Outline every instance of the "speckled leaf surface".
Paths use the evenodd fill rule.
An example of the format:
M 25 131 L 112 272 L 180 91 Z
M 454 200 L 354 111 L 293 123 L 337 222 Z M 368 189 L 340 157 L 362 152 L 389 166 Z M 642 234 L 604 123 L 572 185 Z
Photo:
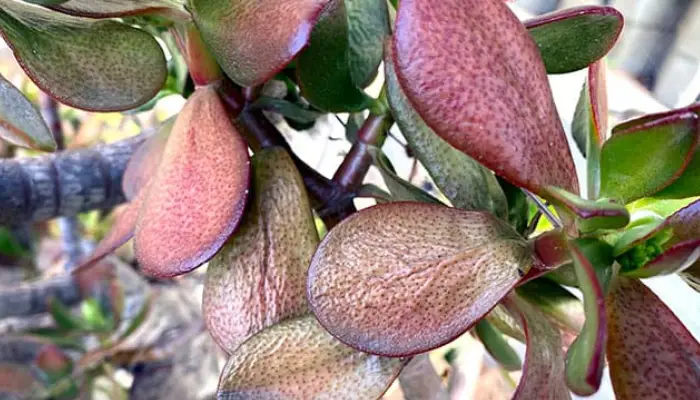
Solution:
M 126 198 L 131 199 L 135 198 L 138 192 L 147 186 L 155 174 L 165 148 L 169 136 L 175 121 L 175 117 L 163 122 L 156 134 L 146 140 L 132 155 L 124 171 L 122 182 L 122 189 Z
M 239 228 L 216 255 L 209 262 L 203 297 L 203 310 L 208 330 L 217 343 L 225 350 L 230 353 L 249 337 L 265 328 L 290 317 L 300 316 L 308 311 L 305 293 L 306 275 L 309 263 L 319 241 L 311 211 L 309 200 L 301 178 L 289 154 L 282 148 L 269 148 L 256 153 L 252 160 L 253 180 L 251 204 Z
M 454 147 L 466 153 L 512 183 L 540 194 L 546 186 L 560 187 L 578 194 L 578 183 L 572 158 L 552 96 L 544 66 L 537 47 L 524 27 L 502 0 L 447 0 L 436 2 L 416 0 L 401 0 L 393 40 L 393 57 L 398 78 L 410 102 L 428 126 Z
M 263 399 L 379 399 L 399 373 L 407 360 L 396 358 L 386 358 L 359 352 L 339 342 L 324 330 L 312 315 L 280 323 L 266 329 L 244 343 L 232 354 L 223 370 L 219 385 L 217 398 L 222 400 Z
M 677 400 L 696 399 L 700 389 L 700 345 L 667 306 L 648 288 L 638 280 L 620 277 L 614 283 L 606 301 L 609 323 L 609 338 L 607 346 L 607 354 L 614 391 L 617 399 L 623 400 L 634 399 L 656 399 L 667 398 Z
M 600 170 L 601 183 L 600 192 L 601 196 L 616 199 L 624 203 L 654 194 L 671 184 L 682 175 L 696 151 L 698 139 L 698 118 L 694 112 L 686 112 L 647 122 L 633 125 L 624 129 L 614 128 L 612 137 L 605 142 L 601 151 Z
M 497 304 L 530 268 L 533 254 L 526 242 L 508 225 L 489 213 L 468 211 L 422 203 L 404 202 L 385 204 L 365 209 L 346 219 L 329 232 L 320 245 L 311 263 L 308 281 L 308 296 L 311 308 L 323 326 L 343 342 L 359 350 L 386 356 L 403 356 L 424 352 L 449 342 L 475 324 Z
M 156 174 L 149 186 L 138 220 L 134 240 L 135 253 L 145 274 L 166 277 L 179 275 L 190 271 L 209 259 L 217 252 L 240 222 L 246 203 L 250 178 L 250 165 L 247 146 L 232 124 L 214 88 L 208 86 L 198 88 L 188 100 L 175 122 Z
M 585 68 L 606 55 L 616 42 L 622 30 L 624 23 L 624 19 L 621 13 L 612 7 L 590 6 L 568 8 L 529 20 L 524 23 L 539 48 L 548 73 L 553 74 L 571 72 Z
M 67 14 L 95 18 L 118 17 L 137 15 L 154 14 L 183 19 L 187 19 L 188 15 L 183 7 L 184 1 L 176 0 L 68 0 L 50 8 Z
M 281 70 L 307 46 L 313 29 L 324 7 L 328 4 L 330 0 L 191 0 L 191 9 L 193 18 L 205 41 L 223 69 L 232 80 L 242 86 L 254 86 L 262 83 Z
M 571 398 L 565 383 L 564 370 L 564 357 L 561 347 L 561 339 L 559 333 L 537 309 L 512 293 L 504 301 L 505 306 L 515 319 L 519 321 L 525 332 L 527 339 L 527 347 L 523 369 L 523 374 L 512 398 L 516 400 L 558 400 Z
M 167 74 L 165 57 L 161 47 L 151 35 L 139 29 L 113 21 L 87 19 L 65 15 L 18 1 L 0 0 L 0 30 L 13 51 L 21 66 L 39 87 L 61 102 L 77 108 L 93 111 L 121 111 L 137 107 L 152 99 L 164 84 Z
M 3 77 L 0 74 L 0 137 L 11 144 L 46 151 L 54 151 L 56 148 L 56 143 L 52 135 L 39 112 L 29 100 L 22 93 Z
M 417 157 L 426 168 L 438 187 L 455 207 L 470 210 L 487 210 L 502 218 L 506 218 L 508 211 L 508 205 L 505 195 L 493 173 L 470 157 L 450 145 L 432 131 L 414 110 L 406 97 L 396 76 L 391 56 L 391 47 L 387 45 L 387 52 L 385 62 L 385 71 L 387 90 L 387 97 L 394 117 L 410 147 Z
M 345 1 L 332 1 L 322 13 L 320 18 L 311 35 L 309 46 L 299 57 L 296 70 L 302 95 L 315 107 L 322 110 L 332 112 L 353 112 L 362 110 L 370 105 L 371 99 L 353 82 L 350 61 L 350 50 L 349 23 Z
M 362 87 L 369 85 L 377 73 L 378 68 L 382 60 L 384 41 L 390 34 L 389 13 L 386 1 L 368 0 L 344 0 L 348 22 L 348 60 L 350 67 L 350 75 L 355 86 Z

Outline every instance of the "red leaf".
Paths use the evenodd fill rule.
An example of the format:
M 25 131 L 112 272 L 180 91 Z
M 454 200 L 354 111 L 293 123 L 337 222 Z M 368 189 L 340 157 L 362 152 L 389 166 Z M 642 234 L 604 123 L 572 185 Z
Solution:
M 549 400 L 570 399 L 570 395 L 565 383 L 564 368 L 564 357 L 561 346 L 561 339 L 559 333 L 537 309 L 515 295 L 511 294 L 502 301 L 508 310 L 521 324 L 525 332 L 527 340 L 527 348 L 522 377 L 514 394 L 513 400 Z
M 250 166 L 247 147 L 232 124 L 215 90 L 209 86 L 197 88 L 177 118 L 156 174 L 148 189 L 139 215 L 134 237 L 135 254 L 144 272 L 156 276 L 169 277 L 186 273 L 197 267 L 214 255 L 237 226 L 244 211 L 250 178 Z
M 394 62 L 399 80 L 409 99 L 426 123 L 439 135 L 455 147 L 470 155 L 514 184 L 542 195 L 546 186 L 555 186 L 578 194 L 578 183 L 572 158 L 552 96 L 547 77 L 538 49 L 525 28 L 501 0 L 446 0 L 435 2 L 416 0 L 402 0 L 398 11 L 394 41 Z
M 607 308 L 609 323 L 609 337 L 607 347 L 607 354 L 614 391 L 618 400 L 635 399 L 661 399 L 688 400 L 697 399 L 700 392 L 700 345 L 673 313 L 654 293 L 638 280 L 620 277 L 613 284 L 613 288 L 607 299 Z
M 156 134 L 147 139 L 133 154 L 129 160 L 122 179 L 122 187 L 124 194 L 127 199 L 132 200 L 141 189 L 146 187 L 155 174 L 159 165 L 169 136 L 174 122 L 173 118 L 163 122 Z

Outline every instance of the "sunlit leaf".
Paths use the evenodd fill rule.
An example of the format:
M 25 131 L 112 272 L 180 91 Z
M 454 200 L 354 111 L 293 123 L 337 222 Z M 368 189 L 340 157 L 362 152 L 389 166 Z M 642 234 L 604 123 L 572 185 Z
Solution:
M 564 368 L 564 356 L 562 352 L 560 335 L 543 315 L 534 307 L 512 293 L 504 300 L 504 304 L 510 313 L 518 320 L 525 332 L 527 339 L 527 347 L 522 376 L 513 396 L 513 400 L 524 400 L 537 399 L 548 400 L 571 399 L 570 395 L 565 383 Z
M 521 369 L 522 363 L 521 359 L 515 351 L 504 338 L 502 333 L 497 330 L 494 326 L 484 319 L 477 323 L 474 330 L 487 351 L 502 367 L 509 371 L 516 371 Z
M 548 73 L 553 74 L 571 72 L 585 68 L 607 54 L 616 42 L 622 30 L 624 23 L 623 15 L 613 7 L 587 6 L 583 7 L 568 8 L 525 21 L 524 23 L 539 48 Z
M 188 19 L 188 15 L 183 7 L 184 1 L 176 0 L 65 0 L 47 0 L 52 2 L 51 8 L 64 13 L 74 15 L 95 18 L 118 17 L 148 14 L 147 15 L 155 14 L 182 20 Z
M 312 33 L 308 49 L 302 52 L 298 60 L 297 73 L 302 94 L 314 107 L 331 112 L 341 112 L 358 111 L 368 107 L 372 100 L 353 82 L 350 60 L 350 52 L 349 21 L 346 8 L 346 3 L 359 0 L 333 1 L 324 9 L 318 22 Z
M 145 141 L 139 147 L 132 155 L 124 171 L 122 182 L 122 187 L 125 197 L 130 200 L 134 199 L 139 191 L 147 186 L 155 174 L 160 161 L 175 120 L 175 118 L 170 118 L 162 123 L 157 133 Z
M 234 127 L 214 88 L 207 86 L 198 88 L 189 99 L 175 122 L 156 174 L 146 192 L 134 235 L 134 251 L 143 271 L 147 274 L 166 277 L 182 274 L 190 271 L 209 259 L 216 253 L 239 223 L 245 208 L 250 177 L 250 165 L 247 146 Z
M 640 281 L 634 279 L 619 277 L 613 283 L 612 289 L 606 300 L 609 323 L 607 353 L 612 383 L 617 399 L 667 398 L 676 400 L 695 399 L 700 391 L 700 345 L 666 305 Z
M 447 0 L 436 2 L 417 0 L 401 0 L 393 40 L 393 60 L 398 79 L 409 101 L 428 126 L 454 147 L 468 154 L 512 183 L 540 194 L 546 186 L 559 187 L 578 194 L 578 183 L 572 158 L 558 114 L 554 104 L 545 69 L 538 50 L 527 31 L 503 1 Z
M 339 342 L 321 327 L 312 315 L 280 323 L 268 328 L 257 334 L 244 343 L 232 354 L 222 372 L 217 395 L 219 399 L 273 399 L 292 398 L 305 399 L 320 398 L 337 399 L 346 398 L 351 393 L 353 398 L 364 399 L 379 399 L 399 373 L 407 360 L 396 358 L 387 358 L 361 353 Z
M 391 58 L 391 47 L 387 46 L 385 69 L 387 89 L 387 97 L 394 117 L 398 124 L 412 151 L 426 168 L 438 187 L 455 207 L 470 210 L 488 210 L 505 219 L 508 205 L 504 194 L 495 176 L 487 169 L 470 157 L 450 145 L 437 135 L 426 125 L 408 102 L 397 79 Z
M 203 298 L 203 310 L 208 329 L 215 341 L 226 351 L 231 353 L 245 340 L 265 328 L 290 317 L 300 316 L 308 311 L 305 294 L 307 269 L 319 240 L 311 212 L 311 207 L 302 179 L 288 153 L 283 148 L 271 148 L 256 153 L 252 160 L 253 180 L 253 199 L 240 227 L 209 263 Z
M 46 125 L 41 115 L 30 101 L 16 88 L 0 74 L 0 137 L 11 144 L 46 151 L 52 151 L 56 150 L 56 143 L 52 134 Z
M 256 86 L 271 78 L 293 60 L 309 42 L 312 30 L 329 0 L 192 0 L 189 5 L 193 18 L 205 41 L 223 69 L 232 80 L 243 86 Z
M 315 254 L 309 270 L 308 295 L 311 308 L 323 326 L 343 342 L 359 350 L 387 356 L 402 356 L 424 352 L 449 342 L 472 326 L 494 307 L 529 269 L 532 263 L 532 251 L 524 240 L 507 224 L 488 213 L 467 211 L 432 204 L 404 202 L 384 204 L 363 210 L 346 219 L 328 233 Z
M 602 147 L 600 168 L 601 184 L 600 193 L 603 197 L 616 199 L 624 203 L 644 197 L 653 195 L 668 186 L 679 178 L 690 162 L 696 150 L 698 137 L 698 118 L 695 113 L 687 112 L 622 128 L 616 127 L 611 138 Z
M 61 102 L 74 107 L 94 111 L 119 111 L 137 107 L 151 99 L 164 84 L 167 73 L 165 57 L 161 47 L 151 35 L 139 29 L 113 21 L 87 19 L 65 15 L 19 1 L 0 0 L 0 29 L 23 69 L 39 87 Z

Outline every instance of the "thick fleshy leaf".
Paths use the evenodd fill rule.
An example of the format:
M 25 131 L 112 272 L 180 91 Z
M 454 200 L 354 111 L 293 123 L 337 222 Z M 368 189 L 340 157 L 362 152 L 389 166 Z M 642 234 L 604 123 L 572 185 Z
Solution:
M 407 360 L 395 358 L 386 358 L 359 352 L 341 343 L 327 333 L 312 315 L 277 324 L 262 331 L 245 342 L 232 354 L 222 372 L 217 395 L 217 399 L 309 399 L 316 398 L 339 399 L 346 398 L 371 399 L 380 398 L 399 373 Z
M 576 394 L 585 396 L 595 394 L 600 387 L 605 361 L 605 348 L 607 340 L 607 318 L 605 306 L 605 294 L 598 275 L 597 271 L 612 271 L 611 266 L 612 262 L 611 249 L 598 247 L 597 252 L 605 251 L 611 254 L 606 257 L 596 253 L 596 259 L 589 259 L 590 252 L 586 252 L 583 248 L 593 249 L 593 246 L 585 245 L 582 241 L 594 242 L 591 240 L 581 239 L 578 243 L 571 243 L 570 249 L 580 289 L 584 298 L 584 307 L 586 319 L 580 334 L 568 349 L 566 360 L 566 377 L 568 387 Z M 594 262 L 599 263 L 606 259 L 610 264 L 593 266 Z
M 676 400 L 695 399 L 700 391 L 700 345 L 673 313 L 654 293 L 638 280 L 619 276 L 613 283 L 612 289 L 606 300 L 609 324 L 609 337 L 607 347 L 607 357 L 609 364 L 611 378 L 616 397 L 621 400 L 655 398 L 667 398 Z
M 176 118 L 170 118 L 161 125 L 157 133 L 145 141 L 132 155 L 124 171 L 122 182 L 122 189 L 126 198 L 130 200 L 135 198 L 139 191 L 145 188 L 155 174 L 163 154 L 169 136 Z
M 700 258 L 700 239 L 695 239 L 676 244 L 671 247 L 642 267 L 626 273 L 625 276 L 640 278 L 645 278 L 681 272 L 693 266 Z
M 585 200 L 564 190 L 556 188 L 550 188 L 549 191 L 551 200 L 557 205 L 560 206 L 559 210 L 565 210 L 574 215 L 576 228 L 583 233 L 590 233 L 598 230 L 623 228 L 630 222 L 630 214 L 623 205 L 604 199 L 596 201 L 592 200 Z
M 39 87 L 61 102 L 77 108 L 94 111 L 119 111 L 134 108 L 147 102 L 161 89 L 167 76 L 166 61 L 161 47 L 151 35 L 144 31 L 118 22 L 93 20 L 65 15 L 19 1 L 0 0 L 0 29 L 22 67 Z
M 402 356 L 424 352 L 447 343 L 467 330 L 486 314 L 511 290 L 532 265 L 532 251 L 525 241 L 508 225 L 489 213 L 468 211 L 422 203 L 405 202 L 384 204 L 365 209 L 346 219 L 329 232 L 320 245 L 311 263 L 308 281 L 308 297 L 311 308 L 323 326 L 343 342 L 359 350 L 381 355 Z
M 374 164 L 378 168 L 387 187 L 391 193 L 392 200 L 397 201 L 415 201 L 436 204 L 442 203 L 426 192 L 398 176 L 393 166 L 387 156 L 378 148 L 370 146 L 369 151 L 373 159 Z
M 447 0 L 436 2 L 417 0 L 401 0 L 393 40 L 393 60 L 399 82 L 411 104 L 430 128 L 454 147 L 468 154 L 512 183 L 539 194 L 548 186 L 560 187 L 578 194 L 578 183 L 572 157 L 554 104 L 545 69 L 537 47 L 522 24 L 503 1 L 463 0 Z
M 430 129 L 411 106 L 398 81 L 391 58 L 391 47 L 387 45 L 386 54 L 385 71 L 387 90 L 387 97 L 394 117 L 410 147 L 416 156 L 426 168 L 438 187 L 455 207 L 470 210 L 487 210 L 502 218 L 506 218 L 508 207 L 505 195 L 493 173 L 467 155 L 451 146 Z
M 515 351 L 504 338 L 501 332 L 485 319 L 483 319 L 476 324 L 474 331 L 490 355 L 504 368 L 509 371 L 516 371 L 521 369 L 522 363 L 521 359 Z
M 332 1 L 322 13 L 318 22 L 312 33 L 308 49 L 303 52 L 298 59 L 297 74 L 302 95 L 315 107 L 322 110 L 332 112 L 343 112 L 358 111 L 368 107 L 371 103 L 371 99 L 353 82 L 349 57 L 350 55 L 349 21 L 346 8 L 346 1 Z
M 208 329 L 215 341 L 226 351 L 231 353 L 246 339 L 265 328 L 290 317 L 299 316 L 308 312 L 305 293 L 306 272 L 319 240 L 303 180 L 288 153 L 283 148 L 269 148 L 256 153 L 252 160 L 253 176 L 253 198 L 240 227 L 215 256 L 209 262 L 203 297 L 203 310 Z
M 29 100 L 16 88 L 0 74 L 0 137 L 11 144 L 46 151 L 52 151 L 56 150 L 56 143 L 54 138 L 45 123 L 41 115 Z
M 189 99 L 175 122 L 156 174 L 148 188 L 139 216 L 134 237 L 135 254 L 144 272 L 151 275 L 167 277 L 186 273 L 197 267 L 215 254 L 240 222 L 246 203 L 250 178 L 250 164 L 246 145 L 232 124 L 214 88 L 208 86 L 198 88 Z
M 571 399 L 570 395 L 565 383 L 564 370 L 564 357 L 561 347 L 561 339 L 559 334 L 544 316 L 534 307 L 516 295 L 512 294 L 504 299 L 504 304 L 508 310 L 518 321 L 524 329 L 527 339 L 527 347 L 522 376 L 513 396 L 513 400 L 528 400 L 533 399 L 550 400 Z
M 293 60 L 309 42 L 312 30 L 329 0 L 192 0 L 189 5 L 193 18 L 204 40 L 219 62 L 222 68 L 232 80 L 242 86 L 256 86 L 271 78 Z
M 69 1 L 61 0 L 54 2 L 51 8 L 60 12 L 73 15 L 96 18 L 122 17 L 136 15 L 148 15 L 155 14 L 182 20 L 188 19 L 188 15 L 183 7 L 184 1 L 174 0 L 67 0 Z
M 624 23 L 624 19 L 621 13 L 612 7 L 590 6 L 565 9 L 529 20 L 524 23 L 540 50 L 547 72 L 553 74 L 571 72 L 585 68 L 605 56 L 616 42 L 622 30 Z
M 390 35 L 389 14 L 387 1 L 365 0 L 344 0 L 348 22 L 348 34 L 349 40 L 348 59 L 352 81 L 357 87 L 364 87 L 370 84 L 376 75 L 383 56 L 384 40 Z
M 626 129 L 615 129 L 611 138 L 606 141 L 601 152 L 600 168 L 601 184 L 600 193 L 602 197 L 617 199 L 624 203 L 644 197 L 653 195 L 668 186 L 681 176 L 695 154 L 698 138 L 698 118 L 695 113 L 686 112 L 656 120 L 631 126 Z

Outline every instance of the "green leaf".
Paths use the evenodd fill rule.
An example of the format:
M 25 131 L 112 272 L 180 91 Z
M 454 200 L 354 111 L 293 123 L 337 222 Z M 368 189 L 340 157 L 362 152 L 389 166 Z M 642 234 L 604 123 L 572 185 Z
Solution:
M 31 148 L 44 151 L 56 151 L 56 143 L 54 138 L 45 123 L 41 115 L 31 102 L 16 88 L 0 74 L 0 137 L 10 143 L 19 146 Z
M 622 277 L 618 277 L 613 284 L 611 292 L 606 299 L 609 326 L 608 331 L 607 356 L 612 384 L 617 399 L 665 398 L 674 399 L 695 399 L 700 391 L 700 345 L 683 324 L 661 300 L 639 280 Z
M 602 60 L 590 65 L 586 81 L 577 104 L 572 123 L 572 134 L 578 147 L 586 158 L 587 164 L 587 177 L 588 185 L 587 198 L 596 200 L 599 196 L 600 186 L 600 155 L 601 149 L 608 135 L 607 128 L 607 119 L 608 113 L 605 65 Z
M 362 112 L 350 113 L 345 128 L 345 136 L 347 141 L 353 144 L 358 141 L 357 134 L 359 130 L 363 124 L 365 120 L 364 114 Z
M 64 13 L 72 15 L 94 18 L 125 17 L 140 15 L 158 15 L 177 20 L 188 20 L 189 16 L 183 7 L 184 1 L 174 0 L 120 0 L 118 1 L 110 0 L 32 0 L 30 1 L 39 4 L 39 2 L 50 3 L 51 8 Z
M 0 226 L 0 254 L 11 259 L 17 259 L 31 254 L 30 249 L 24 247 L 16 237 L 12 230 L 9 228 L 4 226 Z
M 400 84 L 409 102 L 429 127 L 438 135 L 457 149 L 467 154 L 513 184 L 541 195 L 547 186 L 559 187 L 576 194 L 579 190 L 576 171 L 563 128 L 554 103 L 547 75 L 538 50 L 527 31 L 503 1 L 449 0 L 434 1 L 402 0 L 397 15 L 391 60 Z
M 365 87 L 370 84 L 376 75 L 383 56 L 384 39 L 390 35 L 387 1 L 378 0 L 344 0 L 348 22 L 348 59 L 351 79 L 356 87 Z
M 607 319 L 605 307 L 605 292 L 604 287 L 611 277 L 612 265 L 612 249 L 604 243 L 591 239 L 580 239 L 576 242 L 569 245 L 579 286 L 583 294 L 586 319 L 580 334 L 571 345 L 567 351 L 566 364 L 566 377 L 568 387 L 576 394 L 586 396 L 594 394 L 600 387 L 605 361 L 605 349 L 607 338 Z
M 388 358 L 358 352 L 335 339 L 311 315 L 285 321 L 265 329 L 242 344 L 229 358 L 221 374 L 217 396 L 221 399 L 272 399 L 277 398 L 300 399 L 338 399 L 350 397 L 360 399 L 379 399 L 401 371 L 408 359 Z
M 83 321 L 73 315 L 70 310 L 56 299 L 51 299 L 49 302 L 49 311 L 57 327 L 64 332 L 70 332 L 79 331 L 85 329 Z
M 241 225 L 209 263 L 203 294 L 203 314 L 210 334 L 223 350 L 230 354 L 244 341 L 265 328 L 283 320 L 308 313 L 305 291 L 306 285 L 306 272 L 319 240 L 311 210 L 311 206 L 301 177 L 288 153 L 283 148 L 269 148 L 258 152 L 253 156 L 253 197 Z
M 368 150 L 372 157 L 374 164 L 379 170 L 391 194 L 394 201 L 415 201 L 434 204 L 443 204 L 429 194 L 405 180 L 396 175 L 395 170 L 387 156 L 378 148 L 371 147 Z
M 190 0 L 190 9 L 193 19 L 205 42 L 217 59 L 221 67 L 232 80 L 242 86 L 258 86 L 273 77 L 294 59 L 309 43 L 312 31 L 329 0 Z
M 387 97 L 394 117 L 410 147 L 416 156 L 426 168 L 438 187 L 455 207 L 467 210 L 487 210 L 504 219 L 506 218 L 508 205 L 505 195 L 493 173 L 473 159 L 450 145 L 429 128 L 412 107 L 402 90 L 392 63 L 390 47 L 387 46 L 387 56 L 385 66 Z
M 594 232 L 598 230 L 616 229 L 625 227 L 630 222 L 630 215 L 626 208 L 622 205 L 605 199 L 595 200 L 585 200 L 564 190 L 556 188 L 549 188 L 551 201 L 560 207 L 560 210 L 564 210 L 572 214 L 575 218 L 575 225 L 580 232 L 585 234 Z
M 519 296 L 535 306 L 563 331 L 577 335 L 583 327 L 585 319 L 584 308 L 582 302 L 573 294 L 558 284 L 547 279 L 536 279 L 518 287 L 515 291 Z
M 379 205 L 362 210 L 335 226 L 319 246 L 309 268 L 307 288 L 310 307 L 323 326 L 341 341 L 361 351 L 394 357 L 421 353 L 443 345 L 465 332 L 488 313 L 520 280 L 530 270 L 533 260 L 531 247 L 505 222 L 486 212 L 467 211 L 438 205 L 414 202 L 399 202 Z
M 539 49 L 548 73 L 553 74 L 572 72 L 585 68 L 605 56 L 616 42 L 622 30 L 624 23 L 623 15 L 613 7 L 587 6 L 566 9 L 529 20 L 524 23 Z
M 526 195 L 523 190 L 518 187 L 499 177 L 496 178 L 507 200 L 507 210 L 508 208 L 507 220 L 519 234 L 524 234 L 528 228 L 529 216 L 529 204 Z
M 86 328 L 91 331 L 102 332 L 109 331 L 111 328 L 110 324 L 103 310 L 102 306 L 98 300 L 94 298 L 84 300 L 81 304 L 81 314 Z
M 648 122 L 614 130 L 611 138 L 606 141 L 602 148 L 600 169 L 601 179 L 601 197 L 616 199 L 624 203 L 644 197 L 651 196 L 663 189 L 679 178 L 690 162 L 696 150 L 698 134 L 698 118 L 695 113 L 687 112 Z
M 519 356 L 504 338 L 502 333 L 499 331 L 484 318 L 475 325 L 475 332 L 489 354 L 504 368 L 509 371 L 515 371 L 520 370 L 522 366 L 522 362 Z
M 299 123 L 306 124 L 315 122 L 322 114 L 318 112 L 305 108 L 300 105 L 288 101 L 267 96 L 260 96 L 252 105 L 252 107 L 269 111 L 275 112 Z
M 93 111 L 120 111 L 138 107 L 153 98 L 163 85 L 167 74 L 165 57 L 161 47 L 151 35 L 139 29 L 113 21 L 93 20 L 65 15 L 17 1 L 0 0 L 0 28 L 20 64 L 32 80 L 43 90 L 63 103 L 81 109 Z
M 345 1 L 333 1 L 323 11 L 319 20 L 311 35 L 309 46 L 298 58 L 297 73 L 302 95 L 316 108 L 330 112 L 352 112 L 361 110 L 371 106 L 372 100 L 353 82 L 350 59 L 350 39 L 349 35 L 350 29 Z

